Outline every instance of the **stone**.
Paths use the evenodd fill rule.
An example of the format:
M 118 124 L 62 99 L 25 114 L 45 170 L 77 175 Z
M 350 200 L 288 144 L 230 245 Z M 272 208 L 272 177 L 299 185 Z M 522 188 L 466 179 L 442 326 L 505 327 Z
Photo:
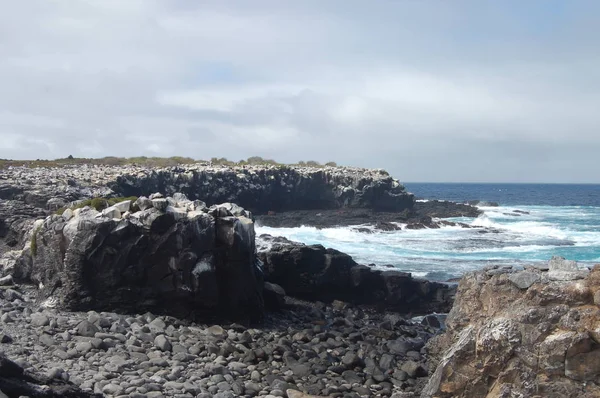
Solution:
M 353 368 L 361 365 L 362 364 L 362 360 L 353 352 L 347 352 L 342 358 L 342 364 L 343 364 L 349 368 Z
M 160 211 L 164 211 L 166 210 L 168 206 L 168 202 L 166 199 L 162 198 L 155 198 L 157 199 L 152 199 L 152 204 L 154 208 Z
M 290 369 L 296 377 L 301 377 L 299 378 L 305 377 L 312 373 L 310 367 L 306 365 L 302 364 L 291 364 Z
M 412 378 L 424 377 L 427 376 L 427 372 L 420 363 L 419 363 L 412 361 L 407 361 L 402 364 L 401 369 L 402 371 L 406 372 L 409 377 Z
M 217 325 L 212 325 L 214 326 L 210 326 L 207 330 L 211 335 L 219 337 L 226 337 L 227 335 L 227 333 L 221 326 Z
M 41 327 L 49 325 L 50 323 L 48 316 L 42 313 L 33 313 L 31 316 L 31 324 L 34 326 Z
M 571 260 L 567 260 L 562 257 L 558 256 L 553 256 L 548 265 L 549 270 L 548 272 L 548 276 L 551 280 L 562 281 L 566 281 L 579 279 L 583 279 L 587 275 L 587 271 L 580 270 L 576 262 Z
M 129 212 L 131 208 L 132 202 L 131 200 L 127 200 L 116 203 L 115 205 L 112 206 L 115 208 L 122 214 L 122 213 Z
M 528 289 L 532 285 L 540 281 L 541 279 L 540 274 L 526 271 L 510 274 L 509 279 L 512 283 L 520 289 Z
M 56 342 L 53 337 L 45 333 L 42 333 L 39 338 L 39 342 L 49 347 L 56 345 Z
M 168 339 L 167 339 L 165 335 L 157 335 L 154 341 L 155 346 L 158 348 L 162 351 L 170 351 L 172 350 L 172 346 Z
M 114 206 L 111 206 L 101 211 L 102 216 L 105 217 L 113 219 L 120 219 L 121 217 L 121 212 L 118 207 Z
M 0 286 L 5 286 L 12 285 L 13 283 L 13 279 L 12 275 L 6 275 L 8 276 L 0 277 Z
M 98 327 L 92 323 L 86 320 L 84 320 L 78 324 L 76 329 L 77 333 L 79 336 L 90 337 L 95 337 L 96 333 L 99 333 L 100 331 Z
M 91 351 L 93 347 L 91 343 L 86 341 L 78 343 L 75 346 L 76 351 L 82 354 L 85 354 Z
M 0 333 L 0 344 L 7 344 L 13 342 L 13 340 L 11 336 L 7 334 L 3 333 Z
M 148 199 L 147 197 L 141 196 L 135 201 L 134 205 L 142 211 L 153 207 L 153 203 L 152 200 Z
M 10 315 L 9 313 L 5 313 L 0 316 L 0 322 L 4 324 L 6 324 L 14 322 L 14 320 Z
M 65 221 L 69 221 L 72 217 L 73 219 L 74 214 L 73 210 L 72 210 L 68 208 L 63 212 L 62 216 Z
M 6 289 L 4 292 L 4 299 L 10 302 L 14 301 L 15 300 L 23 300 L 23 298 L 22 294 L 17 291 L 13 289 Z
M 164 332 L 167 327 L 166 323 L 160 318 L 155 318 L 155 319 L 151 321 L 148 325 L 151 331 L 155 333 L 162 332 Z
M 286 392 L 288 398 L 320 398 L 319 396 L 307 394 L 296 390 L 288 389 Z

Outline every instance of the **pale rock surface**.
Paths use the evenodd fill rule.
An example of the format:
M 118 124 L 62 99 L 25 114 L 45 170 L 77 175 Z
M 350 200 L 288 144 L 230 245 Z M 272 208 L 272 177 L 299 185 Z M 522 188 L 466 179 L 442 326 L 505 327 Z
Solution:
M 600 265 L 596 265 L 591 271 L 580 269 L 576 263 L 555 256 L 546 268 L 496 273 L 486 270 L 467 274 L 460 282 L 455 303 L 447 319 L 447 332 L 431 340 L 427 347 L 431 356 L 432 376 L 422 393 L 421 398 L 440 397 L 483 397 L 487 398 L 518 397 L 556 398 L 569 396 L 591 398 L 600 396 L 600 308 L 594 298 L 600 293 Z

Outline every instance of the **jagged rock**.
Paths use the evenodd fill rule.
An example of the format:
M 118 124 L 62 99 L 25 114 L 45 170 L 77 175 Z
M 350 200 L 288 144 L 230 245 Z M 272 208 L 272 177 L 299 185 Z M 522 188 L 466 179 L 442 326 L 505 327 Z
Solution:
M 541 276 L 536 273 L 524 271 L 524 272 L 515 273 L 509 276 L 509 280 L 516 286 L 521 289 L 528 289 L 532 285 L 537 282 L 541 281 Z
M 126 218 L 121 218 L 121 211 L 131 206 L 113 206 L 100 213 L 88 207 L 76 211 L 68 220 L 59 215 L 51 215 L 42 222 L 36 232 L 36 247 L 31 266 L 16 273 L 25 281 L 31 281 L 41 286 L 40 301 L 52 298 L 58 307 L 76 310 L 103 309 L 143 310 L 150 309 L 182 316 L 188 315 L 218 317 L 240 317 L 247 320 L 257 321 L 261 319 L 263 311 L 261 275 L 256 266 L 254 227 L 252 220 L 242 216 L 214 217 L 201 211 L 163 205 L 168 205 L 170 198 L 155 198 L 152 203 L 161 205 L 132 213 Z M 181 196 L 171 204 L 187 205 Z
M 596 265 L 592 271 L 579 270 L 576 263 L 553 257 L 549 264 L 549 272 L 531 267 L 526 271 L 507 270 L 510 272 L 491 274 L 485 270 L 468 274 L 460 281 L 455 303 L 447 318 L 447 332 L 429 341 L 427 348 L 432 359 L 430 366 L 435 370 L 420 397 L 483 397 L 534 396 L 554 398 L 567 396 L 600 397 L 600 311 L 593 298 L 600 289 L 600 265 Z M 551 274 L 552 270 L 559 273 L 575 274 L 585 279 L 556 277 Z
M 327 249 L 320 245 L 306 245 L 281 238 L 275 238 L 268 235 L 261 235 L 258 240 L 258 254 L 265 267 L 265 277 L 267 281 L 280 285 L 288 295 L 313 301 L 330 301 L 339 300 L 357 304 L 375 305 L 383 309 L 405 313 L 410 312 L 424 313 L 439 312 L 447 312 L 452 304 L 454 288 L 447 284 L 412 278 L 411 274 L 397 271 L 382 271 L 358 264 L 348 255 L 333 249 Z
M 0 170 L 0 199 L 20 201 L 41 209 L 54 211 L 68 203 L 85 198 L 119 196 L 148 196 L 159 191 L 171 195 L 182 193 L 192 200 L 200 199 L 211 205 L 219 203 L 232 202 L 250 210 L 262 212 L 307 209 L 329 209 L 345 207 L 359 207 L 390 211 L 401 211 L 414 205 L 414 196 L 406 192 L 403 186 L 384 171 L 344 167 L 314 168 L 310 167 L 244 166 L 215 166 L 203 163 L 163 168 L 155 168 L 130 165 L 122 166 L 78 165 L 55 168 L 34 168 L 16 167 Z M 152 195 L 149 200 L 161 198 Z
M 579 269 L 576 262 L 571 260 L 567 260 L 561 257 L 557 256 L 553 256 L 548 265 L 548 277 L 553 280 L 560 281 L 566 281 L 571 280 L 582 279 L 586 276 L 586 272 Z

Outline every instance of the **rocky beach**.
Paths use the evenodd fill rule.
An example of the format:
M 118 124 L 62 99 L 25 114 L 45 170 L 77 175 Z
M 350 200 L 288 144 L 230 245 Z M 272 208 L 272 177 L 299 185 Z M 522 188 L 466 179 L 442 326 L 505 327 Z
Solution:
M 419 201 L 385 171 L 338 167 L 224 166 L 193 164 L 166 168 L 84 165 L 49 168 L 12 167 L 0 170 L 0 396 L 59 397 L 63 396 L 152 397 L 424 397 L 557 397 L 567 395 L 594 397 L 599 395 L 600 295 L 597 267 L 591 270 L 557 257 L 545 266 L 523 270 L 496 266 L 465 275 L 458 285 L 415 278 L 410 273 L 358 263 L 349 255 L 321 245 L 307 245 L 280 237 L 256 234 L 255 223 L 273 227 L 312 227 L 355 226 L 370 231 L 432 229 L 448 226 L 471 228 L 466 224 L 444 218 L 476 217 L 482 212 L 473 205 L 441 201 Z

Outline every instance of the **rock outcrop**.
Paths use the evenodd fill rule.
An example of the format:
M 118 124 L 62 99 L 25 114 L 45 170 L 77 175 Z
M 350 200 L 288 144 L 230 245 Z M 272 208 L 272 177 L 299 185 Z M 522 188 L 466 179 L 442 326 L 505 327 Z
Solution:
M 13 274 L 17 280 L 30 281 L 40 286 L 40 300 L 45 300 L 46 305 L 72 310 L 115 309 L 126 311 L 152 310 L 177 316 L 212 318 L 225 317 L 259 322 L 263 313 L 262 290 L 262 275 L 256 261 L 254 227 L 251 214 L 238 206 L 229 203 L 208 208 L 202 201 L 191 201 L 181 194 L 166 198 L 156 193 L 149 198 L 141 197 L 134 203 L 126 200 L 99 212 L 89 207 L 74 210 L 68 209 L 61 215 L 51 215 L 35 227 L 30 242 L 30 258 L 17 265 Z
M 471 228 L 468 224 L 441 219 L 447 217 L 460 217 L 464 216 L 473 217 L 480 215 L 480 211 L 474 207 L 453 203 L 440 209 L 435 207 L 426 208 L 417 203 L 411 211 L 407 209 L 401 212 L 391 212 L 375 211 L 371 209 L 348 208 L 332 210 L 304 210 L 262 214 L 256 216 L 256 222 L 262 226 L 278 228 L 292 228 L 300 226 L 313 226 L 319 228 L 330 228 L 350 226 L 355 227 L 359 232 L 388 231 L 395 231 L 411 229 L 436 229 L 445 226 L 459 226 L 465 228 Z M 429 215 L 432 210 L 433 217 Z M 371 228 L 365 228 L 368 224 Z
M 455 289 L 451 285 L 414 278 L 408 273 L 396 271 L 383 271 L 374 269 L 368 266 L 357 264 L 349 255 L 333 249 L 327 249 L 320 245 L 306 245 L 288 240 L 284 238 L 261 235 L 257 240 L 258 255 L 264 263 L 265 277 L 267 281 L 280 285 L 288 295 L 311 301 L 321 301 L 328 302 L 339 300 L 355 304 L 375 306 L 385 310 L 403 313 L 420 313 L 447 312 L 451 308 Z
M 276 211 L 310 209 L 326 209 L 346 207 L 360 207 L 389 211 L 401 211 L 414 205 L 414 196 L 406 192 L 401 184 L 382 170 L 336 167 L 314 168 L 310 167 L 266 166 L 213 166 L 209 164 L 196 164 L 166 168 L 155 168 L 132 166 L 74 166 L 59 168 L 11 168 L 0 171 L 0 199 L 21 201 L 39 208 L 53 210 L 75 200 L 84 198 L 118 196 L 146 196 L 154 192 L 163 192 L 169 196 L 180 191 L 192 199 L 201 199 L 209 205 L 227 202 L 234 202 L 252 211 Z
M 555 257 L 544 267 L 515 271 L 507 268 L 489 269 L 468 274 L 460 281 L 455 304 L 447 319 L 447 332 L 429 342 L 428 348 L 435 370 L 421 396 L 425 398 L 436 397 L 494 398 L 505 397 L 600 397 L 600 265 L 596 265 L 591 271 L 579 269 L 576 263 Z

